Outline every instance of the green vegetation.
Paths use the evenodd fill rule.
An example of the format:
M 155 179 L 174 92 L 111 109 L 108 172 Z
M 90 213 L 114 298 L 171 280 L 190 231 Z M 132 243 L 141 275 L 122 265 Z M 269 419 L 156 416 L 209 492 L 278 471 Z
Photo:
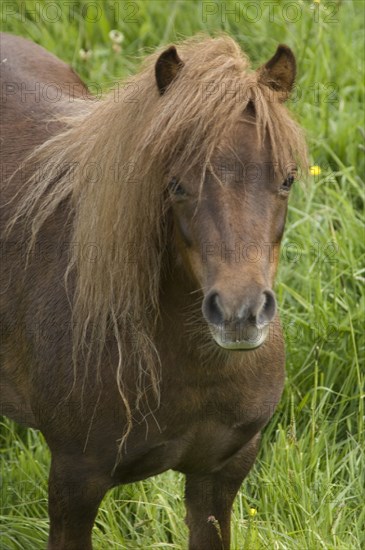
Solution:
M 251 58 L 254 68 L 263 63 L 274 53 L 277 43 L 282 42 L 292 47 L 298 59 L 298 90 L 289 104 L 307 133 L 312 164 L 321 166 L 322 173 L 294 186 L 278 278 L 277 291 L 287 343 L 287 380 L 283 398 L 271 422 L 265 430 L 259 459 L 240 491 L 235 503 L 232 528 L 234 550 L 315 550 L 319 549 L 356 550 L 365 547 L 364 468 L 364 234 L 362 222 L 364 158 L 363 67 L 363 36 L 364 4 L 362 0 L 272 2 L 161 0 L 86 2 L 6 2 L 1 2 L 3 30 L 31 38 L 73 66 L 87 83 L 99 83 L 105 90 L 118 80 L 136 71 L 141 58 L 156 47 L 203 31 L 212 33 L 223 30 L 234 37 Z M 114 490 L 102 502 L 94 530 L 95 549 L 184 549 L 188 533 L 184 523 L 183 476 L 168 472 L 158 477 Z M 44 548 L 47 535 L 47 479 L 49 452 L 40 434 L 4 420 L 1 429 L 2 509 L 0 519 L 0 549 L 5 550 L 36 550 Z M 113 28 L 122 32 L 125 38 L 120 47 L 114 46 L 108 34 Z M 92 52 L 90 57 L 80 50 Z

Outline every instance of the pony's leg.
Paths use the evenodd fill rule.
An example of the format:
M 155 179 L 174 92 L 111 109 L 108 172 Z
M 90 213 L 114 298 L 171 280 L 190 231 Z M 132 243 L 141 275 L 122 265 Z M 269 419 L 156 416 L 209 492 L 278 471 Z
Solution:
M 188 525 L 190 534 L 189 539 L 189 550 L 228 550 L 230 546 L 230 518 L 233 501 L 244 479 L 254 462 L 258 449 L 259 436 L 257 436 L 242 448 L 224 468 L 216 473 L 208 475 L 200 475 L 190 474 L 186 476 L 186 484 L 185 497 L 187 512 L 186 521 Z
M 52 460 L 49 481 L 49 502 L 50 532 L 47 550 L 92 550 L 91 533 L 100 502 L 111 485 L 107 477 L 99 474 L 93 469 L 90 463 L 86 463 L 82 456 L 67 457 L 63 456 L 52 456 Z

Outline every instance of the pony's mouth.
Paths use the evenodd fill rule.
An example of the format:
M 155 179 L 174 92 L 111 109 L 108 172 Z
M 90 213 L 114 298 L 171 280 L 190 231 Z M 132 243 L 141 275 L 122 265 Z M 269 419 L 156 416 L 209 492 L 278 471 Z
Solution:
M 252 324 L 245 324 L 244 327 L 239 326 L 229 327 L 225 325 L 220 326 L 210 325 L 209 326 L 214 341 L 222 348 L 230 350 L 251 350 L 260 347 L 265 341 L 269 332 L 269 323 L 259 326 Z

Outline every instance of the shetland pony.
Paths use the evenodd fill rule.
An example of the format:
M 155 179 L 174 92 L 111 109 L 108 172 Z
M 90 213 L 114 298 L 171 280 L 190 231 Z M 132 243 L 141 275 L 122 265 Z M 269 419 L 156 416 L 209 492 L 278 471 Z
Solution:
M 18 422 L 42 431 L 52 454 L 49 482 L 50 550 L 91 550 L 91 532 L 100 502 L 108 489 L 173 469 L 186 475 L 185 497 L 190 550 L 227 550 L 230 545 L 230 516 L 233 500 L 256 457 L 261 431 L 271 417 L 280 398 L 284 379 L 284 346 L 273 288 L 289 195 L 297 167 L 306 164 L 306 150 L 302 133 L 283 105 L 294 85 L 296 67 L 294 55 L 286 45 L 279 45 L 274 56 L 255 72 L 249 69 L 248 59 L 230 37 L 192 39 L 149 56 L 140 72 L 97 101 L 68 66 L 38 46 L 16 36 L 2 34 L 2 171 L 4 184 L 2 192 L 1 358 L 2 412 Z

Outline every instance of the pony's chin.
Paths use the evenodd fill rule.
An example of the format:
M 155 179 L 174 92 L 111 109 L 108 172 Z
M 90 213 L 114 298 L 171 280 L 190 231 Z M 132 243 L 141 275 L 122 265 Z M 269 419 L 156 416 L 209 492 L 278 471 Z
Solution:
M 229 350 L 250 350 L 255 349 L 261 346 L 265 341 L 267 337 L 269 330 L 268 324 L 257 330 L 257 334 L 253 337 L 249 339 L 239 340 L 231 340 L 227 338 L 222 338 L 222 334 L 218 331 L 211 327 L 211 332 L 214 340 L 221 348 Z

